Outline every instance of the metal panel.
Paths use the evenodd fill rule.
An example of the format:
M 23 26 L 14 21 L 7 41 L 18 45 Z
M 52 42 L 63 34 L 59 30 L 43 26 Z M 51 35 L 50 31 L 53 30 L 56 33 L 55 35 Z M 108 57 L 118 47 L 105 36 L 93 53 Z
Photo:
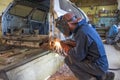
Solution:
M 7 77 L 8 75 L 9 80 L 47 80 L 47 78 L 49 78 L 52 74 L 56 72 L 56 71 L 60 66 L 63 62 L 63 57 L 56 55 L 56 53 L 51 53 L 42 57 L 40 57 L 32 61 L 20 66 L 13 69 L 7 72 Z

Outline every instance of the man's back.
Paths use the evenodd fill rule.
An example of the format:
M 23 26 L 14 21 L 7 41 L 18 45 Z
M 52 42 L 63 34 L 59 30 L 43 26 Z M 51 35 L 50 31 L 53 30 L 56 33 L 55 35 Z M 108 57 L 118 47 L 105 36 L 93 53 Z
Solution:
M 94 60 L 97 64 L 98 65 L 99 65 L 102 70 L 106 71 L 108 68 L 108 63 L 105 51 L 104 46 L 100 37 L 96 30 L 92 27 L 91 27 L 87 24 L 83 25 L 82 27 L 80 26 L 81 27 L 79 31 L 78 29 L 78 31 L 80 35 L 82 31 L 84 36 L 85 35 L 87 38 L 87 43 L 89 43 L 89 45 L 87 45 L 88 49 L 87 54 L 88 54 L 88 58 L 92 59 L 94 56 Z

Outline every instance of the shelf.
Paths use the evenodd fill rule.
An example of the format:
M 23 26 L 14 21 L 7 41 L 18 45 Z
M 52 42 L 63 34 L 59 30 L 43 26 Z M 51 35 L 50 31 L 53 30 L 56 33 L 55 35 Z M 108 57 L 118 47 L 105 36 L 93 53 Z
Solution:
M 96 28 L 96 30 L 102 39 L 105 39 L 106 37 L 106 33 L 107 33 L 109 28 L 103 27 L 99 27 L 101 28 Z

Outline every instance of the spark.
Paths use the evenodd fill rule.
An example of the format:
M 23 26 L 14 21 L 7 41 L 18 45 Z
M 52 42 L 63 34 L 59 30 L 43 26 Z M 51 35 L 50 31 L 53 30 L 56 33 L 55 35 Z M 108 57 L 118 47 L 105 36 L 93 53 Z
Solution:
M 59 53 L 63 50 L 62 49 L 61 45 L 59 41 L 55 41 L 55 51 Z
M 61 55 L 63 55 L 64 50 L 63 49 L 60 43 L 60 40 L 59 39 L 55 39 L 51 41 L 50 44 L 52 50 L 57 53 Z M 58 56 L 57 54 L 56 57 Z
M 55 47 L 59 49 L 60 47 L 61 49 L 61 45 L 60 42 L 56 41 L 55 42 Z

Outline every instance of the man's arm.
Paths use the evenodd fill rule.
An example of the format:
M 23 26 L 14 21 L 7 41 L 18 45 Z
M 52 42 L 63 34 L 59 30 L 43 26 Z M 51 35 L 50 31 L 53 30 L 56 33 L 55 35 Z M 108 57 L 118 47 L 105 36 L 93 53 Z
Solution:
M 91 42 L 89 40 L 87 34 L 86 36 L 84 32 L 83 34 L 82 30 L 81 32 L 77 33 L 75 37 L 76 43 L 76 47 L 70 49 L 68 53 L 68 56 L 70 56 L 72 60 L 79 61 L 81 61 L 85 59 L 88 51 L 88 46 Z

